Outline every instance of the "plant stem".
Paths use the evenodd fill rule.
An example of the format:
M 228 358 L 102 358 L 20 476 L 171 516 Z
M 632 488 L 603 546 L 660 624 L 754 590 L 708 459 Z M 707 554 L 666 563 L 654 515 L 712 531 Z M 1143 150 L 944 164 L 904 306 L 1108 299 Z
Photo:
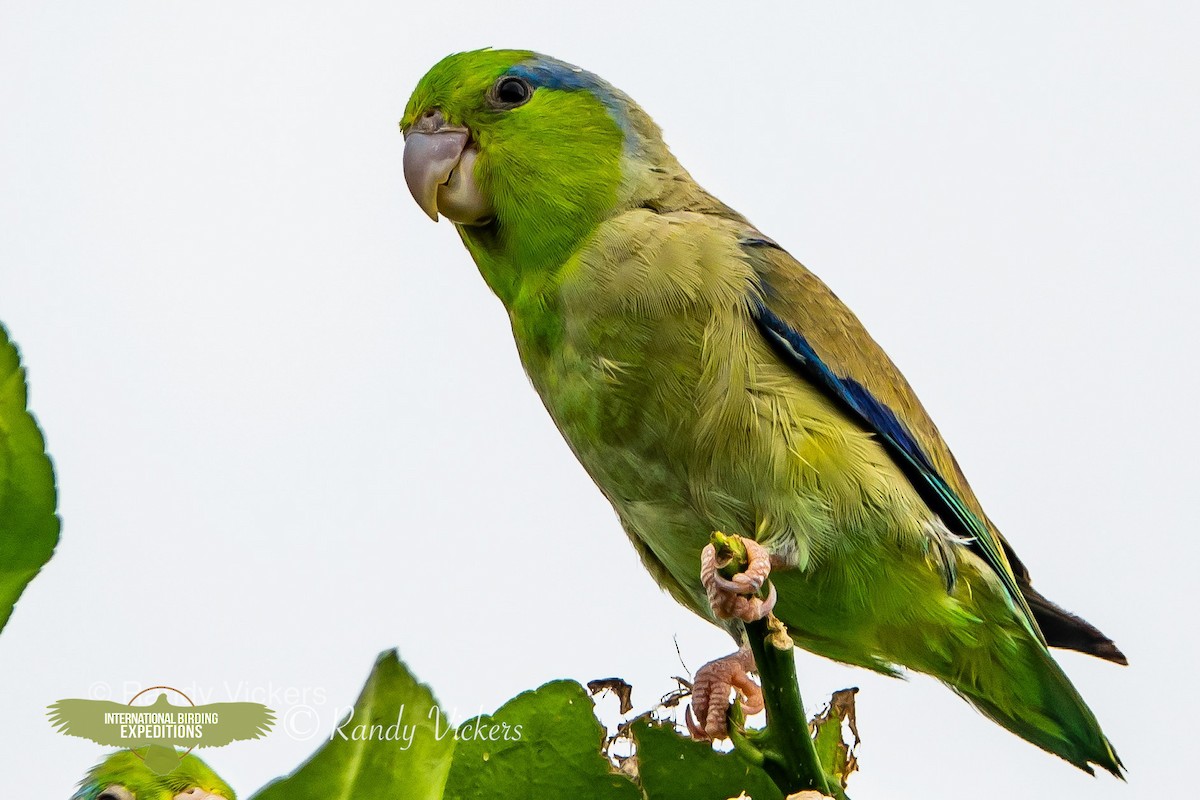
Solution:
M 838 781 L 830 779 L 819 760 L 810 733 L 799 689 L 792 644 L 783 632 L 783 642 L 779 641 L 781 631 L 772 631 L 769 617 L 745 624 L 746 635 L 754 655 L 763 692 L 767 723 L 762 730 L 734 736 L 735 750 L 763 769 L 786 795 L 807 790 L 815 790 L 827 795 L 844 799 L 845 795 Z M 745 570 L 748 564 L 748 556 L 740 538 L 714 532 L 711 539 L 721 563 L 720 571 L 726 578 Z M 763 586 L 762 597 L 769 591 L 769 584 Z
M 772 636 L 767 619 L 746 624 L 747 634 L 755 659 L 764 695 L 767 724 L 755 740 L 763 749 L 762 767 L 786 794 L 807 790 L 815 790 L 834 797 L 833 789 L 813 745 L 799 689 L 792 648 L 783 651 L 770 642 Z

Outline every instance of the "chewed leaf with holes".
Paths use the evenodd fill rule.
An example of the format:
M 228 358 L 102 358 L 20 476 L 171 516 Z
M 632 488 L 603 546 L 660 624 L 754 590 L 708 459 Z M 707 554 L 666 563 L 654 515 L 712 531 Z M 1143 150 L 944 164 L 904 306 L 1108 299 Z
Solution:
M 757 800 L 780 800 L 782 794 L 766 773 L 735 754 L 715 752 L 710 743 L 694 741 L 682 736 L 670 725 L 659 725 L 642 722 L 634 726 L 634 735 L 637 745 L 638 771 L 647 800 L 726 800 L 743 794 Z
M 500 707 L 494 714 L 473 718 L 458 728 L 458 742 L 444 796 L 449 800 L 507 800 L 512 797 L 527 800 L 639 800 L 643 795 L 628 778 L 615 772 L 610 761 L 600 752 L 605 733 L 594 714 L 592 701 L 582 686 L 572 681 L 556 681 L 522 694 Z
M 813 733 L 814 745 L 819 759 L 827 774 L 836 778 L 845 789 L 850 774 L 859 769 L 855 749 L 860 741 L 856 722 L 855 699 L 858 689 L 850 688 L 834 692 L 827 708 L 810 721 L 810 729 Z M 848 728 L 853 741 L 845 742 L 844 728 Z
M 18 352 L 0 325 L 0 631 L 4 628 L 25 588 L 50 558 L 58 541 L 60 524 L 56 512 L 57 498 L 54 473 L 40 429 L 27 409 L 27 387 Z

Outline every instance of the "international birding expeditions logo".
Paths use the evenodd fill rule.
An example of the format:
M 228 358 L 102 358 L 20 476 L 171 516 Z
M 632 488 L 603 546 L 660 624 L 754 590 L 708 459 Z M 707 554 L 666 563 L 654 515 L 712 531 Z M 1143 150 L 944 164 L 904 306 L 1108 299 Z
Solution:
M 144 761 L 151 770 L 164 775 L 177 768 L 193 749 L 224 746 L 234 741 L 260 738 L 269 732 L 275 721 L 275 713 L 265 705 L 253 702 L 233 702 L 196 704 L 180 690 L 166 686 L 154 686 L 139 691 L 125 704 L 108 700 L 80 699 L 60 700 L 47 707 L 49 720 L 59 733 L 88 739 L 101 745 L 128 749 Z M 173 703 L 171 699 L 181 699 L 182 703 Z

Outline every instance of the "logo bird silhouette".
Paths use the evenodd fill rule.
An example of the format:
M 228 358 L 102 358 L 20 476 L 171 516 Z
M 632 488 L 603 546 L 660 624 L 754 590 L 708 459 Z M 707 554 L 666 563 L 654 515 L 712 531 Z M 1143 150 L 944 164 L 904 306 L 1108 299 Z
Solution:
M 131 706 L 111 701 L 79 699 L 61 700 L 49 706 L 48 718 L 58 732 L 87 739 L 101 745 L 132 749 L 146 748 L 143 755 L 146 765 L 160 774 L 165 774 L 179 766 L 184 756 L 193 748 L 224 746 L 234 741 L 260 738 L 270 730 L 275 720 L 275 713 L 263 704 L 247 702 L 214 703 L 195 706 L 175 706 L 163 692 L 150 706 Z

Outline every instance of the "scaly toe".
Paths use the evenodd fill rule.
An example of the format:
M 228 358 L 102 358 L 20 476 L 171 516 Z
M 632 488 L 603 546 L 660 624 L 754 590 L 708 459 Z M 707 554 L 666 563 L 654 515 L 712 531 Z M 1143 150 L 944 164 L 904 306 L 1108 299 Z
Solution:
M 692 737 L 699 740 L 721 739 L 728 737 L 728 712 L 731 705 L 730 690 L 736 689 L 741 700 L 744 713 L 748 715 L 760 712 L 763 707 L 762 689 L 749 677 L 749 671 L 754 669 L 753 655 L 747 647 L 737 653 L 711 662 L 698 669 L 692 689 L 692 699 L 685 718 Z
M 766 617 L 773 608 L 776 600 L 775 588 L 772 584 L 765 599 L 756 596 L 771 572 L 771 559 L 769 551 L 755 540 L 739 537 L 746 547 L 749 563 L 746 569 L 730 578 L 726 578 L 719 573 L 720 565 L 714 546 L 710 544 L 703 549 L 701 556 L 701 579 L 711 606 L 716 616 L 723 619 L 737 618 L 747 622 L 752 622 Z

